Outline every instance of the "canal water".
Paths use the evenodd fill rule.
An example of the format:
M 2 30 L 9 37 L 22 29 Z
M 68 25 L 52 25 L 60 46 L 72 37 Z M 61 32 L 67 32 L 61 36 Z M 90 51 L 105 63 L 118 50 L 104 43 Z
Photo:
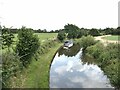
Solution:
M 75 45 L 69 49 L 68 50 L 61 48 L 56 54 L 51 65 L 50 72 L 50 85 L 49 83 L 50 88 L 111 88 L 112 86 L 110 84 L 109 80 L 106 75 L 105 76 L 103 72 L 97 65 L 93 64 L 89 64 L 83 60 L 82 60 L 81 56 L 82 58 L 82 48 L 80 48 L 80 46 L 76 44 L 77 45 Z

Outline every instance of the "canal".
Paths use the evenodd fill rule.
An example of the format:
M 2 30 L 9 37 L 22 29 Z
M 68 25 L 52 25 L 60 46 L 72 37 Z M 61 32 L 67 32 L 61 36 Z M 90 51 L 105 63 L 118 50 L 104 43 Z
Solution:
M 60 51 L 58 51 L 53 59 L 53 61 L 51 65 L 50 72 L 50 85 L 49 83 L 50 88 L 112 88 L 112 87 L 109 80 L 105 74 L 104 76 L 104 73 L 96 64 L 84 62 L 81 57 L 82 57 L 82 52 L 83 52 L 81 47 L 79 47 L 81 46 L 77 44 L 73 46 L 69 49 L 64 49 L 62 48 L 58 50 Z

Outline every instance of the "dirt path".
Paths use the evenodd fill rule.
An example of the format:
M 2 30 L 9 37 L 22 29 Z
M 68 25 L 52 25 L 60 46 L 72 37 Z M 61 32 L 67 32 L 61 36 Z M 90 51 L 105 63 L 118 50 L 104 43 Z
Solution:
M 94 40 L 99 40 L 103 43 L 105 44 L 103 45 L 107 45 L 109 43 L 120 43 L 120 41 L 115 41 L 111 40 L 103 39 L 103 37 L 110 36 L 112 35 L 105 35 L 101 36 L 93 37 L 96 39 Z

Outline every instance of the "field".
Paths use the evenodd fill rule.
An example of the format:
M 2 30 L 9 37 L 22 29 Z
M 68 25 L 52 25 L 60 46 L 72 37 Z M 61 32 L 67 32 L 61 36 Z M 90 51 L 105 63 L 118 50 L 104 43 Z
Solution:
M 116 35 L 111 35 L 113 36 L 107 36 L 102 38 L 105 39 L 114 41 L 118 41 L 119 40 L 120 41 L 119 37 L 120 39 L 120 36 Z
M 57 37 L 57 33 L 36 33 L 37 36 L 38 34 L 39 39 L 42 40 L 52 39 Z
M 34 34 L 38 35 L 38 36 L 40 40 L 45 40 L 55 38 L 57 37 L 57 33 L 36 33 Z M 14 34 L 14 38 L 15 36 L 14 40 L 17 40 L 17 34 Z
M 34 34 L 38 35 L 39 39 L 41 43 L 46 42 L 44 41 L 55 39 L 57 37 L 57 33 L 36 33 Z M 14 46 L 16 44 L 17 38 L 17 34 L 14 34 L 14 38 L 15 36 L 14 41 L 15 41 Z

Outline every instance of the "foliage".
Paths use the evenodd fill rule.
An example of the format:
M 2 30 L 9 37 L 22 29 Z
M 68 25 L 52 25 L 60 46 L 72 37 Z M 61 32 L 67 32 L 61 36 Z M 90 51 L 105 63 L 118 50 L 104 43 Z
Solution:
M 87 53 L 88 53 L 94 57 L 96 59 L 97 59 L 101 56 L 99 55 L 104 52 L 104 48 L 102 43 L 98 43 L 95 45 L 93 45 L 89 47 L 86 49 Z
M 98 43 L 92 46 L 88 47 L 87 46 L 86 53 L 86 54 L 90 55 L 96 59 L 98 63 L 98 65 L 102 68 L 104 72 L 109 78 L 112 85 L 117 88 L 120 88 L 120 76 L 119 78 L 120 74 L 119 65 L 120 65 L 119 56 L 120 52 L 119 54 L 119 47 L 120 45 L 118 44 L 113 44 L 111 43 L 106 46 L 106 47 L 102 44 Z
M 2 81 L 3 87 L 9 86 L 7 84 L 9 83 L 7 83 L 10 77 L 18 75 L 16 74 L 20 72 L 22 68 L 22 64 L 19 59 L 19 56 L 14 53 L 9 51 L 10 52 L 6 52 L 2 54 Z
M 30 63 L 31 58 L 37 50 L 40 44 L 39 45 L 39 40 L 37 36 L 32 33 L 34 32 L 30 29 L 23 27 L 22 27 L 19 32 L 18 35 L 18 42 L 16 46 L 16 51 L 20 57 L 20 59 L 25 67 L 26 65 L 26 64 Z
M 108 35 L 109 34 L 116 35 L 120 35 L 120 27 L 116 28 L 105 28 L 103 31 L 104 34 Z
M 87 36 L 88 34 L 87 30 L 82 28 L 82 30 L 81 28 L 78 32 L 78 34 L 77 38 L 81 38 L 83 36 Z
M 5 47 L 9 48 L 13 42 L 13 38 L 14 38 L 13 34 L 11 33 L 9 28 L 4 27 L 2 30 L 2 36 L 1 34 L 2 44 L 2 48 L 7 48 Z
M 89 35 L 96 36 L 100 36 L 100 32 L 96 29 L 92 29 L 89 31 Z
M 94 45 L 96 42 L 94 39 L 94 37 L 93 37 L 89 35 L 90 36 L 82 36 L 82 38 L 80 38 L 79 43 L 85 50 L 88 46 Z
M 105 73 L 108 77 L 110 80 L 111 84 L 115 86 L 118 90 L 120 89 L 120 69 L 119 71 L 120 67 L 119 69 L 120 63 L 118 59 L 112 59 L 114 60 L 110 60 L 109 63 L 109 65 L 108 63 L 104 69 Z
M 67 24 L 69 25 L 65 25 L 64 28 L 66 32 L 67 34 L 68 32 L 67 38 L 71 39 L 72 38 L 77 38 L 78 34 L 79 29 L 80 30 L 78 26 L 71 24 Z
M 63 41 L 66 37 L 65 31 L 60 31 L 58 34 L 57 38 L 61 41 Z

